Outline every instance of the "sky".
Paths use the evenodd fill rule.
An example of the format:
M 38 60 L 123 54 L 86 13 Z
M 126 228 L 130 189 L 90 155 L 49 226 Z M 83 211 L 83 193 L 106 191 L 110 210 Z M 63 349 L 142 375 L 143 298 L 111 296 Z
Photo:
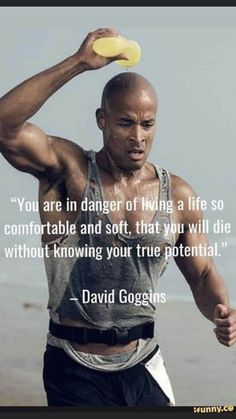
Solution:
M 1 71 L 0 96 L 27 78 L 59 62 L 76 52 L 87 33 L 101 27 L 114 27 L 125 37 L 135 40 L 140 44 L 142 51 L 141 62 L 131 69 L 149 79 L 157 92 L 159 104 L 157 132 L 149 160 L 160 165 L 189 182 L 198 195 L 209 202 L 213 199 L 224 201 L 224 210 L 219 212 L 207 211 L 206 216 L 213 221 L 219 218 L 231 224 L 231 233 L 227 235 L 228 247 L 224 252 L 227 261 L 234 250 L 236 233 L 235 228 L 235 136 L 236 128 L 235 107 L 236 87 L 235 83 L 236 65 L 236 9 L 232 7 L 165 7 L 120 7 L 0 7 Z M 62 136 L 80 144 L 84 148 L 98 150 L 102 147 L 102 136 L 96 125 L 95 118 L 95 110 L 100 104 L 101 93 L 104 85 L 114 75 L 126 70 L 113 63 L 103 69 L 87 72 L 75 78 L 53 95 L 31 120 L 49 134 Z M 37 200 L 37 183 L 36 179 L 13 168 L 1 157 L 0 175 L 2 192 L 0 222 L 0 237 L 3 245 L 5 239 L 3 233 L 4 224 L 38 218 L 36 214 L 21 214 L 11 201 L 11 197 L 19 196 L 29 200 Z

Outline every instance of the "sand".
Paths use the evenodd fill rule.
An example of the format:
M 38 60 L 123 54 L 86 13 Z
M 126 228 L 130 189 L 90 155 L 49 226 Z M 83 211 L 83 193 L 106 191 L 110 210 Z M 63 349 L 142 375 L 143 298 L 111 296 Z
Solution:
M 159 312 L 157 325 L 160 344 L 168 373 L 171 379 L 177 406 L 222 405 L 236 405 L 235 382 L 236 346 L 227 348 L 219 344 L 214 335 L 212 323 L 205 319 L 195 306 L 194 302 L 168 301 L 164 304 L 159 304 Z M 0 320 L 1 340 L 0 363 L 0 406 L 46 406 L 46 400 L 42 380 L 42 360 L 46 342 L 46 336 L 48 324 L 48 314 L 46 309 L 48 293 L 46 288 L 33 288 L 22 286 L 8 286 L 2 283 L 0 301 Z

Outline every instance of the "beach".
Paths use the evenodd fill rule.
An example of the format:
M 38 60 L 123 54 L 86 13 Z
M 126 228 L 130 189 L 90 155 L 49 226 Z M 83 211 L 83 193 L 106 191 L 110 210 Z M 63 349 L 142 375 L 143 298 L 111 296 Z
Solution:
M 235 369 L 236 363 L 235 346 L 228 348 L 219 344 L 215 337 L 213 330 L 213 324 L 203 317 L 196 307 L 195 302 L 169 301 L 158 305 L 157 332 L 161 349 L 174 392 L 177 406 L 224 405 L 236 405 L 235 386 Z M 1 334 L 0 371 L 1 380 L 0 387 L 0 406 L 47 406 L 46 399 L 43 387 L 42 376 L 42 363 L 48 325 L 48 319 L 47 304 L 48 292 L 46 287 L 33 287 L 3 283 L 1 287 L 0 322 Z

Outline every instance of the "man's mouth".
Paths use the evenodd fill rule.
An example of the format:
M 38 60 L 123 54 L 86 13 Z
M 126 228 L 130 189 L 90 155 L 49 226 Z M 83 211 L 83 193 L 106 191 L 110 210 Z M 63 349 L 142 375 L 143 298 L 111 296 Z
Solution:
M 144 150 L 142 149 L 131 149 L 133 150 L 128 150 L 129 157 L 133 160 L 140 160 L 142 159 L 144 154 Z

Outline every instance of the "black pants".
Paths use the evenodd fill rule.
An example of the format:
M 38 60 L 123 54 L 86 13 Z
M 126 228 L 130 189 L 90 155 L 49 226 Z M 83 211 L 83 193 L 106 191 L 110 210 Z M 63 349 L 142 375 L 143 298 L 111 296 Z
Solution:
M 49 406 L 169 406 L 169 400 L 163 392 L 158 384 L 145 367 L 145 360 L 138 364 L 125 370 L 111 372 L 94 370 L 86 367 L 72 360 L 62 349 L 48 345 L 47 346 L 44 357 L 43 380 Z

